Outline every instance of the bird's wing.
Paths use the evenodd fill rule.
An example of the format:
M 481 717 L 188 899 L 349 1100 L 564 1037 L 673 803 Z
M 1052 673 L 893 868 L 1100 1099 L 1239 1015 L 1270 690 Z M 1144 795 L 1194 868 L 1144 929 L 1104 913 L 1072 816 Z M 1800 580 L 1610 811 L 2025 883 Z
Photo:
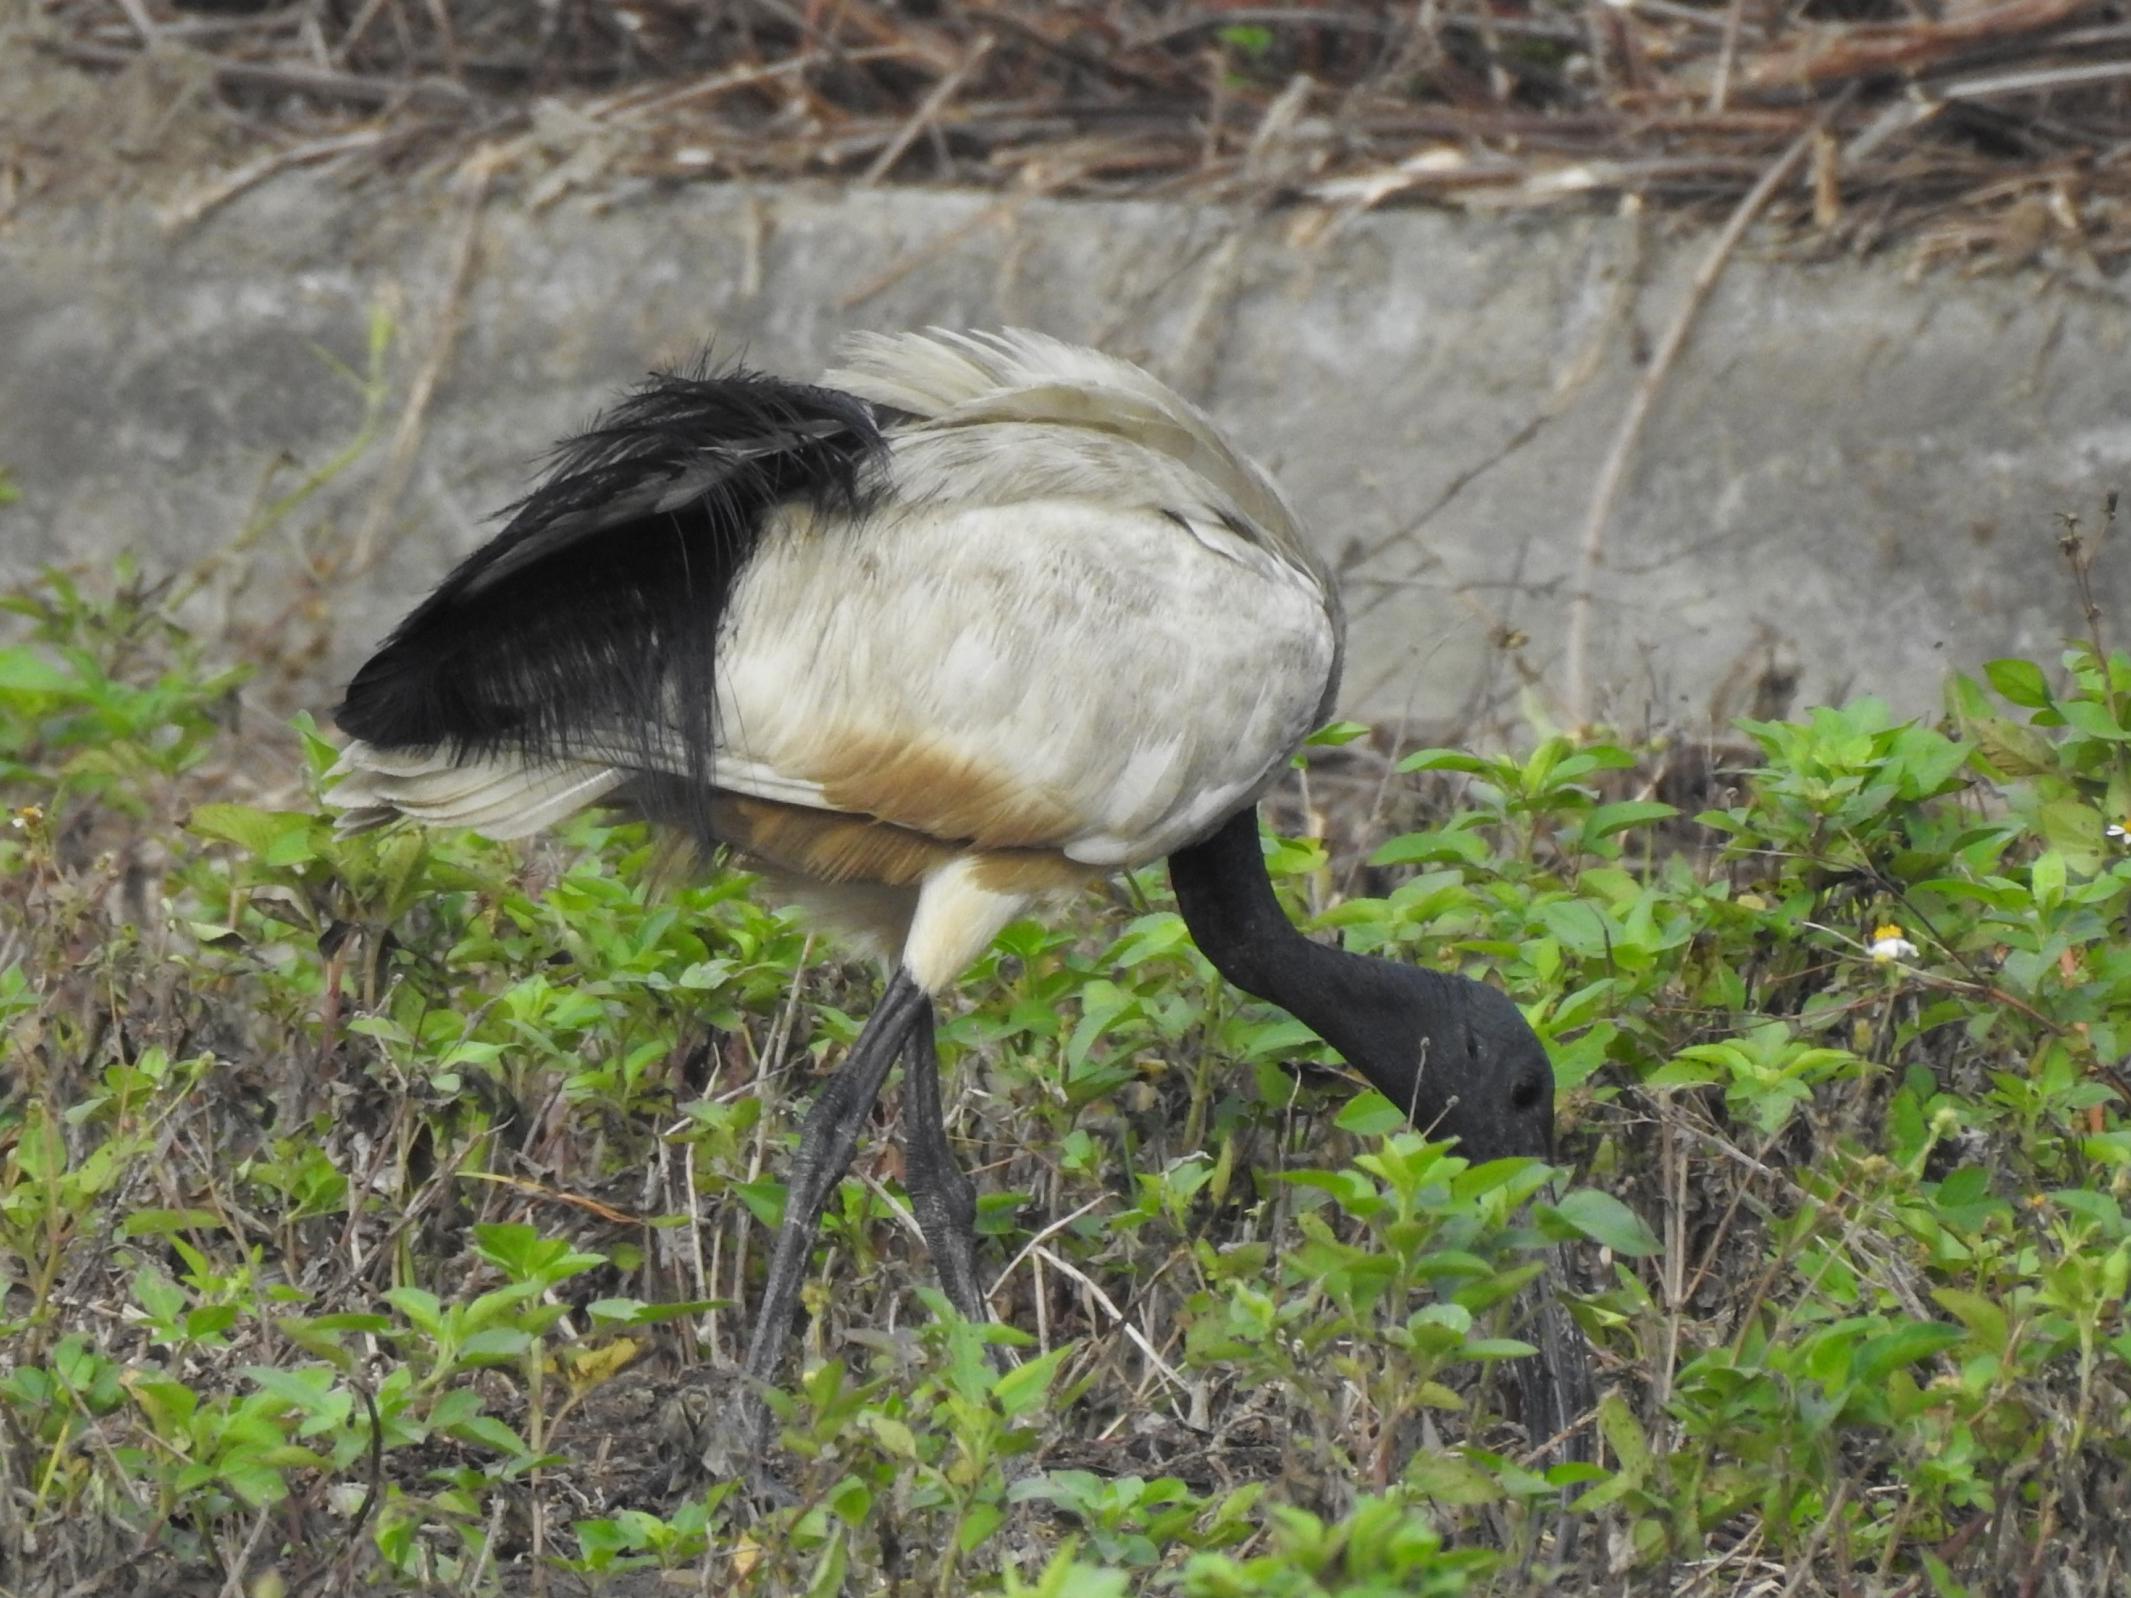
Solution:
M 1149 860 L 1201 834 L 1260 790 L 1331 703 L 1343 631 L 1335 595 L 1277 489 L 1194 408 L 1134 367 L 1029 334 L 979 339 L 913 336 L 858 345 L 838 393 L 744 373 L 657 379 L 572 446 L 499 537 L 461 566 L 355 677 L 339 720 L 358 740 L 339 797 L 366 817 L 383 806 L 520 833 L 554 817 L 573 795 L 652 795 L 661 813 L 715 835 L 717 792 L 775 804 L 779 827 L 804 811 L 887 823 L 909 864 L 936 844 L 1045 852 L 1099 867 Z M 837 835 L 846 864 L 884 844 Z M 869 406 L 893 410 L 885 439 Z
M 843 364 L 826 374 L 824 382 L 912 417 L 917 425 L 900 431 L 918 437 L 1010 427 L 1114 441 L 1131 475 L 1113 485 L 1087 475 L 1103 469 L 1100 460 L 1084 461 L 1076 491 L 1105 503 L 1202 504 L 1210 514 L 1331 590 L 1329 580 L 1297 517 L 1267 472 L 1234 447 L 1205 412 L 1139 367 L 1101 352 L 1026 330 L 968 334 L 935 329 L 927 332 L 852 335 L 841 347 Z M 979 447 L 945 451 L 939 485 L 951 499 L 983 498 L 989 482 L 1017 475 L 1019 450 Z M 934 487 L 907 464 L 899 471 L 901 493 L 917 495 Z
M 849 525 L 824 517 L 765 541 L 737 587 L 720 656 L 717 781 L 722 788 L 879 820 L 918 835 L 991 849 L 1045 849 L 1100 868 L 1141 863 L 1194 839 L 1258 794 L 1321 716 L 1337 666 L 1337 625 L 1320 589 L 1219 522 L 1190 514 L 1053 496 L 998 504 L 921 505 Z
M 865 498 L 864 478 L 884 449 L 869 407 L 858 398 L 737 369 L 653 377 L 583 435 L 560 448 L 551 470 L 500 534 L 459 566 L 356 674 L 335 716 L 344 730 L 375 751 L 441 751 L 460 763 L 668 765 L 677 750 L 692 777 L 708 774 L 716 639 L 734 581 L 773 516 L 812 505 L 851 511 Z

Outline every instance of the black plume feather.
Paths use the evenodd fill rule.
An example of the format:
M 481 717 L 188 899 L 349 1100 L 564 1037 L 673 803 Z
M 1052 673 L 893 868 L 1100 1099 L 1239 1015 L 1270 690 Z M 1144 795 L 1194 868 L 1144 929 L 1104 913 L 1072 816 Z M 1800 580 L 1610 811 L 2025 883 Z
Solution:
M 452 572 L 355 675 L 335 716 L 344 731 L 381 748 L 448 747 L 459 755 L 505 751 L 533 759 L 589 758 L 671 771 L 680 752 L 695 791 L 707 794 L 713 748 L 714 655 L 725 606 L 776 505 L 797 500 L 856 513 L 868 488 L 870 466 L 886 449 L 868 405 L 839 391 L 788 382 L 737 367 L 652 375 L 582 435 L 559 446 L 544 480 L 512 510 L 506 528 Z

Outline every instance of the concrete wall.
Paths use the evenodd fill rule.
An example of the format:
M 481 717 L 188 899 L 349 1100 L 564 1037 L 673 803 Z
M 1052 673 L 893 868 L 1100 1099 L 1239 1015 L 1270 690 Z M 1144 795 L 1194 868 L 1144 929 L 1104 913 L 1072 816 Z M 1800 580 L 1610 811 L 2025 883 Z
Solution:
M 379 438 L 319 496 L 260 537 L 206 591 L 260 608 L 308 560 L 322 639 L 320 694 L 521 490 L 538 452 L 646 366 L 714 345 L 783 370 L 811 372 L 850 327 L 1027 325 L 1138 357 L 1200 398 L 1277 471 L 1346 577 L 1353 628 L 1348 707 L 1421 734 L 1516 720 L 1521 687 L 1558 715 L 1586 508 L 1622 411 L 1708 243 L 1605 217 L 1472 220 L 1425 213 L 1258 216 L 1156 204 L 1062 204 L 952 193 L 698 186 L 528 207 L 371 185 L 351 193 L 296 173 L 171 232 L 145 207 L 29 213 L 0 244 L 0 455 L 24 497 L 0 515 L 0 578 L 132 548 L 154 565 L 201 559 L 347 444 L 362 422 L 361 394 L 325 357 L 361 370 L 373 310 L 390 310 L 389 401 Z M 2131 464 L 2131 307 L 2116 287 L 2073 291 L 2033 278 L 1906 280 L 1892 265 L 1795 265 L 1747 251 L 1732 261 L 1660 397 L 1609 524 L 1590 617 L 1598 709 L 1638 728 L 1775 706 L 1791 667 L 1800 704 L 1869 691 L 1928 712 L 1945 669 L 2017 650 L 2050 656 L 2077 619 L 2055 543 L 2060 510 L 2088 516 Z M 2103 554 L 2104 603 L 2122 611 L 2131 559 Z

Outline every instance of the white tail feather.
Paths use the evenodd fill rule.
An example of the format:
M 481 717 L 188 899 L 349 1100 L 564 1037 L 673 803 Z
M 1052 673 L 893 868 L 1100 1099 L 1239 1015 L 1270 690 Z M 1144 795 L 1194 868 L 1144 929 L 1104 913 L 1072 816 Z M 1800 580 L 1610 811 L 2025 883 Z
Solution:
M 385 751 L 360 741 L 351 743 L 327 776 L 338 781 L 326 794 L 327 803 L 342 812 L 336 829 L 344 835 L 370 829 L 403 816 L 431 825 L 471 827 L 499 840 L 530 835 L 605 797 L 625 780 L 625 774 L 612 766 L 583 763 L 525 763 L 494 757 L 464 759 L 443 748 Z

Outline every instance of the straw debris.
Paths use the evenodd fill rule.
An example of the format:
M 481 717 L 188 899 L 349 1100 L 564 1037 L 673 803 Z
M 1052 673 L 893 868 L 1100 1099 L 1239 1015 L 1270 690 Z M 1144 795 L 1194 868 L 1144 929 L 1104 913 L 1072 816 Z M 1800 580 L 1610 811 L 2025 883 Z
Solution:
M 1610 0 L 1581 7 L 1532 0 L 1254 6 L 1195 0 L 1012 0 L 952 6 L 875 0 L 592 0 L 533 8 L 498 0 L 43 0 L 29 31 L 43 59 L 91 79 L 183 63 L 248 148 L 238 186 L 290 165 L 327 163 L 361 173 L 500 156 L 548 199 L 560 184 L 818 176 L 1094 197 L 1159 196 L 1348 211 L 1417 203 L 1486 211 L 1612 203 L 1624 196 L 1710 220 L 1731 213 L 1801 138 L 1813 149 L 1763 210 L 1784 236 L 1830 252 L 1909 247 L 1920 263 L 1992 268 L 2038 263 L 2093 278 L 2122 263 L 2131 224 L 2131 22 L 2119 0 L 1798 0 Z

